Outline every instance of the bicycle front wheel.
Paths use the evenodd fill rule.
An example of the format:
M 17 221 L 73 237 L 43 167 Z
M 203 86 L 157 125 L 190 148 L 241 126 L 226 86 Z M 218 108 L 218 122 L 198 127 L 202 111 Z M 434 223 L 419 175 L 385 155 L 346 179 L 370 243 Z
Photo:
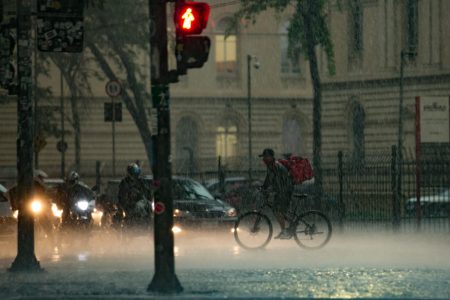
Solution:
M 296 225 L 294 236 L 295 240 L 300 247 L 307 249 L 317 249 L 321 248 L 327 244 L 331 237 L 332 231 L 332 227 L 330 222 L 327 216 L 321 212 L 317 211 L 309 211 L 300 215 L 297 220 Z
M 237 243 L 242 247 L 246 249 L 251 250 L 259 249 L 265 247 L 269 243 L 273 233 L 272 225 L 268 217 L 258 212 L 247 212 L 239 217 L 235 224 L 234 231 L 234 236 Z

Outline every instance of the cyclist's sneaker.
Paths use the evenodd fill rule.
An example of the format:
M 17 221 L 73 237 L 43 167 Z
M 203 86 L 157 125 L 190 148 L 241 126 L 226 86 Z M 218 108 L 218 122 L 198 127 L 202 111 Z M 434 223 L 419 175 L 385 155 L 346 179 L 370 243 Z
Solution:
M 283 229 L 276 237 L 273 238 L 278 239 L 288 239 L 292 238 L 292 236 L 291 232 L 287 229 Z

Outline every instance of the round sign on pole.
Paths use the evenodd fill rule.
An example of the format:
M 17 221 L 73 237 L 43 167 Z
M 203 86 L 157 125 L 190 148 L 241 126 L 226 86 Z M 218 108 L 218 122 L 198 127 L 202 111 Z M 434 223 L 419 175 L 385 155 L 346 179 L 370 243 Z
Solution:
M 165 209 L 165 207 L 164 203 L 160 202 L 156 202 L 154 206 L 154 210 L 155 214 L 161 215 L 160 214 L 164 213 Z
M 105 87 L 105 90 L 108 96 L 113 97 L 118 97 L 122 92 L 122 87 L 119 81 L 115 80 L 108 81 Z

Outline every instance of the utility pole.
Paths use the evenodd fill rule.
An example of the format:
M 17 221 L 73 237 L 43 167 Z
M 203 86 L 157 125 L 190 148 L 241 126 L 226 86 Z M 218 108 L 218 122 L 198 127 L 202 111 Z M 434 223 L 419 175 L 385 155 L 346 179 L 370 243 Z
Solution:
M 66 150 L 64 146 L 65 144 L 65 128 L 64 115 L 65 111 L 64 102 L 64 91 L 63 72 L 61 68 L 60 70 L 60 112 L 61 132 L 61 162 L 61 168 L 60 172 L 61 174 L 61 178 L 65 178 L 65 150 Z
M 153 161 L 157 163 L 153 168 L 155 183 L 159 183 L 159 187 L 155 194 L 154 240 L 155 262 L 155 273 L 153 278 L 147 289 L 149 292 L 166 293 L 180 293 L 183 289 L 175 273 L 174 258 L 174 238 L 172 230 L 173 224 L 173 208 L 171 186 L 170 135 L 169 82 L 167 43 L 167 23 L 166 0 L 149 0 L 150 32 L 151 89 L 153 106 L 157 109 L 157 131 L 155 153 L 156 157 Z
M 400 215 L 401 213 L 400 204 L 402 196 L 402 184 L 403 170 L 402 172 L 403 164 L 403 95 L 404 89 L 403 85 L 404 75 L 405 56 L 413 57 L 417 53 L 414 51 L 406 51 L 402 50 L 400 56 L 400 70 L 399 93 L 399 110 L 398 133 L 397 158 L 397 170 L 396 199 L 393 214 L 394 212 L 394 229 L 398 230 L 400 223 Z
M 251 55 L 247 55 L 247 95 L 248 117 L 248 159 L 249 167 L 248 171 L 249 181 L 249 185 L 251 185 L 252 179 L 252 125 L 251 118 L 252 114 L 251 87 L 251 63 L 252 57 Z
M 31 96 L 32 89 L 31 85 L 32 81 L 31 41 L 31 0 L 17 0 L 17 54 L 18 76 L 18 127 L 17 150 L 18 190 L 19 209 L 18 222 L 18 252 L 16 257 L 9 270 L 14 272 L 17 271 L 38 271 L 42 270 L 39 263 L 36 258 L 34 250 L 34 219 L 31 212 L 28 208 L 29 200 L 32 192 L 33 178 L 33 116 Z

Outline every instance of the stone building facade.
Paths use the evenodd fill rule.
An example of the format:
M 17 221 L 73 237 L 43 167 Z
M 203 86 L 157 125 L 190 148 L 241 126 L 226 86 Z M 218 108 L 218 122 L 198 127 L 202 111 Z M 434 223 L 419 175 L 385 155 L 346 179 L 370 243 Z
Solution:
M 293 60 L 287 56 L 287 30 L 289 12 L 278 14 L 267 12 L 257 18 L 257 23 L 246 26 L 242 24 L 225 39 L 225 31 L 238 5 L 219 1 L 208 1 L 211 5 L 210 21 L 205 32 L 211 39 L 212 45 L 208 61 L 202 69 L 190 69 L 187 76 L 180 77 L 180 82 L 170 86 L 171 95 L 172 156 L 175 172 L 202 171 L 216 171 L 218 155 L 229 169 L 245 170 L 248 166 L 249 139 L 248 104 L 250 91 L 252 135 L 251 144 L 254 169 L 263 168 L 256 155 L 266 147 L 273 147 L 278 156 L 288 152 L 312 158 L 312 90 L 308 64 L 303 57 Z M 327 74 L 325 54 L 318 49 L 323 93 L 322 116 L 322 142 L 324 162 L 334 163 L 338 151 L 343 151 L 357 160 L 377 152 L 390 153 L 390 147 L 398 142 L 400 55 L 402 50 L 416 53 L 405 58 L 404 77 L 404 144 L 407 152 L 414 148 L 415 124 L 414 98 L 418 95 L 450 96 L 450 21 L 446 16 L 450 14 L 450 2 L 442 0 L 350 0 L 341 6 L 330 0 L 328 20 L 335 51 L 336 75 Z M 92 176 L 96 160 L 104 162 L 104 174 L 111 174 L 111 124 L 103 121 L 103 103 L 111 101 L 104 93 L 105 82 L 93 80 L 94 95 L 83 108 L 81 150 L 83 173 Z M 124 110 L 123 121 L 116 124 L 116 158 L 120 174 L 128 162 L 136 160 L 146 161 L 144 147 L 130 115 Z M 0 147 L 0 168 L 3 175 L 15 168 L 16 109 L 14 101 L 1 106 Z M 40 166 L 54 176 L 58 176 L 60 156 L 56 149 L 57 138 L 46 137 L 47 144 L 39 154 Z M 49 78 L 39 78 L 39 85 L 52 87 L 55 95 L 60 95 L 59 76 L 56 72 Z M 66 156 L 68 169 L 74 164 L 73 134 L 66 137 L 69 146 Z M 148 57 L 144 57 L 142 64 L 144 69 L 149 69 Z M 70 133 L 70 118 L 66 118 L 66 127 Z M 60 101 L 56 98 L 53 105 L 58 106 Z M 151 116 L 150 100 L 147 109 Z M 259 62 L 259 68 L 255 68 L 255 62 Z

